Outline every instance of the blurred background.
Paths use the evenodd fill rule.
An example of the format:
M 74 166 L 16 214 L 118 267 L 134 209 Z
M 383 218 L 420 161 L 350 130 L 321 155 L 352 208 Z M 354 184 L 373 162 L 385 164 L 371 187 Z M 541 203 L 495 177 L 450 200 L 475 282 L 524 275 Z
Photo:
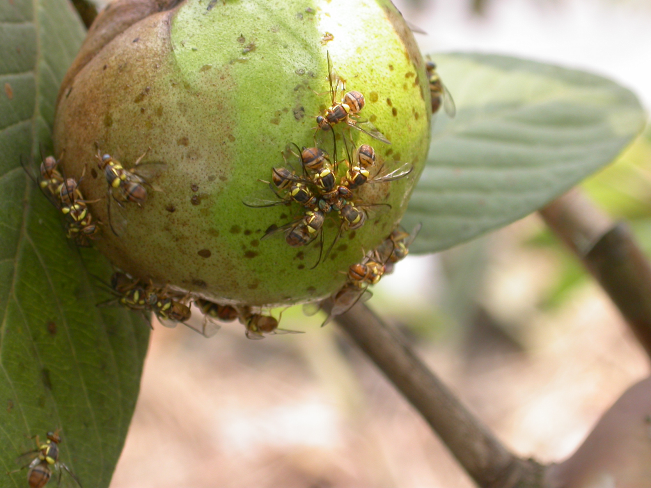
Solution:
M 248 341 L 240 324 L 227 325 L 209 341 L 184 326 L 171 330 L 155 325 L 135 416 L 111 488 L 249 487 L 318 488 L 338 487 L 381 488 L 451 487 L 469 488 L 474 486 L 420 417 L 333 324 L 320 329 L 323 316 L 305 317 L 299 306 L 283 313 L 282 327 L 306 333 L 274 336 L 261 341 Z M 407 334 L 422 357 L 458 396 L 515 452 L 547 462 L 563 459 L 577 447 L 599 417 L 630 384 L 650 374 L 647 358 L 606 296 L 535 214 L 502 230 L 435 256 L 410 256 L 374 289 L 370 307 Z M 651 68 L 647 59 L 651 50 L 651 0 L 393 0 L 404 16 L 429 34 L 417 36 L 424 54 L 446 51 L 496 52 L 565 65 L 605 75 L 634 90 L 648 108 L 651 104 Z M 609 215 L 629 222 L 647 253 L 651 257 L 651 134 L 649 129 L 616 163 L 584 183 L 583 190 Z M 439 68 L 445 81 L 445 66 Z

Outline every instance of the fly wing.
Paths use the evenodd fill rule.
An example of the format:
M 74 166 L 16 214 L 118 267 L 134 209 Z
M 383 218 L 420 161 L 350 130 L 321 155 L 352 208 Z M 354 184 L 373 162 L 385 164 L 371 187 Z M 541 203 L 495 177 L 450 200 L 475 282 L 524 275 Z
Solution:
M 442 90 L 443 90 L 442 94 L 443 106 L 446 113 L 450 118 L 454 118 L 456 114 L 456 106 L 451 94 L 446 86 L 441 82 Z
M 405 163 L 396 169 L 386 174 L 379 176 L 374 177 L 372 180 L 368 181 L 372 183 L 381 182 L 385 182 L 394 181 L 398 179 L 402 178 L 410 174 L 413 170 L 413 165 L 409 163 Z
M 358 122 L 349 124 L 349 126 L 375 139 L 390 145 L 392 143 L 369 121 L 360 121 Z
M 148 162 L 144 163 L 140 163 L 127 170 L 127 173 L 133 175 L 132 178 L 136 183 L 145 184 L 151 187 L 155 191 L 162 191 L 153 182 L 157 177 L 167 169 L 167 164 L 160 162 Z
M 341 315 L 345 313 L 358 303 L 362 303 L 368 300 L 372 297 L 372 293 L 366 288 L 349 287 L 335 299 L 330 313 L 322 325 L 324 326 L 337 316 Z
M 416 33 L 424 35 L 428 35 L 428 33 L 421 28 L 414 24 L 406 20 L 405 21 L 410 30 L 414 33 Z

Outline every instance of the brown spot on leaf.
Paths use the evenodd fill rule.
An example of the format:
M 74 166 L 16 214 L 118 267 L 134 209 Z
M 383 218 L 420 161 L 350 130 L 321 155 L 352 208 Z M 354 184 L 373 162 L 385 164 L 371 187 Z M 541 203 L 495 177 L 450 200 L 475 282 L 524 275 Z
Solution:
M 352 231 L 348 234 L 348 238 L 351 240 L 354 239 L 356 235 L 356 231 Z
M 182 146 L 188 146 L 189 144 L 189 139 L 187 136 L 183 136 L 177 140 L 177 145 Z
M 390 98 L 388 98 L 387 97 L 386 102 L 388 106 L 392 106 L 392 102 Z
M 9 83 L 5 83 L 4 87 L 6 95 L 10 101 L 11 100 L 13 99 L 13 90 L 10 84 Z
M 201 72 L 205 72 L 213 68 L 211 64 L 206 64 L 201 67 L 199 71 Z
M 301 270 L 305 268 L 305 265 L 301 263 L 301 265 L 300 263 L 297 267 L 297 269 Z
M 303 260 L 305 255 L 303 251 L 300 251 L 296 254 L 295 259 Z
M 244 231 L 244 235 L 246 235 L 247 236 L 252 234 L 252 231 L 249 229 L 245 229 Z
M 250 243 L 251 246 L 254 247 L 258 247 L 259 245 L 259 241 L 257 240 L 252 240 Z
M 207 232 L 210 235 L 214 237 L 219 237 L 220 233 L 219 234 L 219 230 L 213 228 L 209 228 Z
M 193 195 L 190 200 L 191 204 L 197 206 L 201 204 L 201 197 L 198 195 Z
M 195 183 L 192 183 L 190 187 L 193 192 L 197 192 L 199 190 L 199 186 Z
M 397 112 L 397 108 L 393 107 L 392 110 L 392 114 L 393 116 L 397 116 L 398 110 Z
M 237 234 L 241 232 L 242 231 L 241 227 L 237 225 L 233 225 L 230 230 L 231 233 L 233 234 Z
M 312 294 L 316 292 L 316 288 L 314 286 L 310 286 L 306 288 L 306 290 L 307 292 Z
M 112 126 L 113 125 L 113 121 L 112 117 L 110 113 L 106 113 L 104 117 L 104 126 L 107 127 L 107 128 Z
M 369 118 L 370 122 L 372 122 L 372 123 L 376 121 L 377 117 L 375 114 L 372 114 Z
M 390 71 L 393 71 L 394 70 L 394 66 L 391 64 L 389 64 L 388 67 Z
M 47 330 L 52 336 L 56 335 L 57 331 L 57 326 L 55 322 L 51 321 L 49 321 L 46 325 Z
M 249 250 L 244 253 L 244 257 L 250 259 L 255 257 L 259 255 L 259 253 L 258 252 Z
M 379 97 L 378 93 L 373 91 L 369 95 L 369 100 L 372 102 L 377 102 L 379 98 Z
M 275 125 L 279 125 L 280 121 L 280 119 L 276 117 L 271 119 L 270 118 L 270 123 Z
M 211 251 L 207 249 L 203 249 L 198 251 L 198 255 L 202 257 L 203 258 L 209 258 L 211 255 Z
M 97 179 L 98 175 L 97 170 L 96 172 L 95 168 L 91 168 L 91 177 L 92 175 L 93 179 Z
M 170 203 L 165 207 L 166 211 L 170 212 L 171 213 L 175 212 L 176 209 L 174 205 Z
M 208 286 L 206 282 L 202 280 L 198 279 L 193 279 L 192 282 L 193 285 L 198 287 L 201 288 L 207 288 Z
M 247 288 L 253 290 L 258 288 L 259 284 L 258 282 L 254 282 L 247 285 Z

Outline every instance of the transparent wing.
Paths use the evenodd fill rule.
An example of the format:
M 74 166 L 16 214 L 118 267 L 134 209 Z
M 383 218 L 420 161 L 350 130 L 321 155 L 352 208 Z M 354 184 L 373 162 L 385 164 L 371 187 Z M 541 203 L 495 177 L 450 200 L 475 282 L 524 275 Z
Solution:
M 157 315 L 157 318 L 160 323 L 164 326 L 168 328 L 174 328 L 180 323 L 177 321 L 173 320 Z
M 110 187 L 108 188 L 107 203 L 107 213 L 109 222 L 109 226 L 114 234 L 119 237 L 121 235 L 126 231 L 128 221 L 123 211 L 123 205 L 115 196 L 114 190 Z
M 145 183 L 149 184 L 163 172 L 167 169 L 167 164 L 160 162 L 148 162 L 144 163 L 140 163 L 132 168 L 126 170 L 129 172 L 143 179 Z M 140 180 L 139 183 L 143 183 Z
M 55 469 L 58 469 L 60 473 L 59 478 L 59 485 L 68 488 L 72 487 L 79 488 L 82 486 L 79 480 L 75 474 L 64 464 L 58 461 L 55 465 Z M 65 471 L 66 475 L 65 474 L 62 478 L 61 474 Z
M 446 113 L 450 118 L 454 118 L 456 114 L 456 106 L 451 94 L 445 85 L 441 82 L 442 92 L 442 97 L 443 107 Z
M 349 310 L 356 304 L 366 302 L 372 297 L 372 293 L 366 288 L 358 288 L 354 286 L 347 286 L 339 292 L 334 300 L 332 308 L 330 313 L 322 325 L 323 326 L 327 325 L 330 322 L 337 316 L 345 313 Z
M 349 127 L 353 128 L 375 139 L 390 145 L 392 143 L 369 121 L 359 121 L 354 123 L 348 123 Z
M 204 315 L 202 322 L 200 327 L 196 327 L 193 322 L 189 323 L 184 323 L 187 327 L 207 338 L 215 336 L 221 328 L 221 326 L 214 318 Z
M 293 221 L 280 226 L 273 224 L 267 229 L 265 233 L 260 239 L 266 239 L 272 237 L 284 236 L 286 232 L 299 224 L 303 218 L 301 217 Z
M 384 182 L 394 181 L 398 179 L 402 178 L 410 174 L 413 169 L 413 165 L 409 163 L 403 163 L 400 167 L 389 173 L 382 175 L 378 175 L 369 180 L 369 183 Z
M 340 77 L 334 68 L 331 58 L 328 50 L 327 54 L 328 68 L 328 73 L 330 89 L 331 99 L 331 105 L 334 106 L 337 102 L 337 93 L 340 89 L 343 93 L 345 90 L 346 83 L 344 79 Z
M 277 335 L 296 334 L 300 334 L 304 333 L 304 331 L 300 331 L 285 329 L 277 328 L 272 332 L 268 334 L 273 335 Z
M 428 33 L 416 25 L 406 20 L 405 21 L 406 23 L 409 28 L 412 32 L 424 35 L 428 35 Z
M 404 242 L 406 247 L 408 248 L 413 242 L 422 228 L 422 223 L 418 223 L 414 228 L 407 238 L 406 237 Z
M 262 208 L 280 205 L 291 205 L 291 200 L 283 197 L 280 193 L 276 191 L 272 183 L 268 183 L 265 187 L 261 187 L 243 199 L 242 201 L 245 206 L 253 208 Z
M 251 330 L 247 328 L 245 332 L 246 337 L 251 340 L 259 340 L 264 339 L 264 336 L 262 332 L 256 332 Z

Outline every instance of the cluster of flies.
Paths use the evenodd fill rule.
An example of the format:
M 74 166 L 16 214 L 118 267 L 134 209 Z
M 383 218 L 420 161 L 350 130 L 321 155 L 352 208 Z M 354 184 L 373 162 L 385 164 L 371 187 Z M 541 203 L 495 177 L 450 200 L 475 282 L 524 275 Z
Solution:
M 395 170 L 383 173 L 383 164 L 378 164 L 375 149 L 366 143 L 355 148 L 351 137 L 342 136 L 347 158 L 337 161 L 337 140 L 335 129 L 340 127 L 359 131 L 382 143 L 391 144 L 369 121 L 361 121 L 359 115 L 365 104 L 364 95 L 356 90 L 346 91 L 344 79 L 336 74 L 328 53 L 328 76 L 330 88 L 330 107 L 316 117 L 315 147 L 288 146 L 288 152 L 300 160 L 301 172 L 285 167 L 273 167 L 269 185 L 278 200 L 249 199 L 245 204 L 256 208 L 295 203 L 302 207 L 302 216 L 286 224 L 271 227 L 262 238 L 281 235 L 291 247 L 301 247 L 318 240 L 319 257 L 313 267 L 326 258 L 344 232 L 361 228 L 368 219 L 368 212 L 378 207 L 390 208 L 389 204 L 369 204 L 356 197 L 356 190 L 367 184 L 391 182 L 406 176 L 413 170 L 411 164 L 402 164 Z M 257 339 L 273 333 L 288 332 L 278 328 L 278 320 L 272 316 L 254 312 L 248 307 L 219 304 L 165 287 L 158 287 L 117 271 L 112 277 L 109 289 L 115 298 L 109 301 L 133 310 L 154 313 L 163 325 L 188 324 L 191 314 L 190 303 L 194 303 L 205 316 L 200 331 L 204 336 L 212 336 L 219 328 L 218 321 L 225 322 L 239 320 L 245 327 L 247 337 Z M 65 175 L 57 159 L 51 155 L 43 158 L 36 174 L 27 164 L 22 165 L 48 199 L 64 216 L 66 233 L 78 246 L 87 247 L 100 236 L 102 223 L 91 214 L 87 204 L 97 202 L 85 199 L 79 187 L 85 173 L 78 179 Z M 144 206 L 150 189 L 157 190 L 152 182 L 165 168 L 164 164 L 155 162 L 140 164 L 147 151 L 128 168 L 109 154 L 103 154 L 97 148 L 97 166 L 107 182 L 107 213 L 110 229 L 117 236 L 124 232 L 127 220 L 118 210 L 128 204 Z M 406 255 L 408 246 L 416 234 L 397 230 L 376 249 L 366 254 L 361 262 L 350 267 L 344 287 L 330 298 L 332 312 L 327 320 L 346 311 L 356 302 L 371 296 L 367 286 L 376 283 L 392 264 Z M 431 95 L 432 114 L 442 107 L 451 118 L 456 110 L 451 96 L 437 73 L 435 64 L 429 59 L 426 66 Z M 339 230 L 324 254 L 323 228 L 326 218 L 331 215 L 339 216 Z M 316 133 L 332 132 L 334 153 L 333 158 L 316 144 Z
M 291 143 L 283 155 L 287 164 L 286 152 L 293 154 L 300 162 L 300 171 L 296 171 L 291 165 L 272 168 L 271 181 L 266 182 L 276 196 L 275 201 L 253 198 L 243 201 L 246 206 L 257 208 L 296 203 L 302 207 L 302 214 L 292 221 L 280 226 L 272 225 L 261 239 L 279 235 L 284 236 L 286 243 L 293 247 L 305 246 L 313 242 L 318 242 L 319 255 L 312 269 L 327 257 L 343 233 L 361 228 L 368 219 L 368 212 L 379 207 L 390 208 L 389 204 L 369 204 L 360 199 L 356 190 L 367 184 L 391 182 L 406 176 L 413 170 L 412 165 L 407 163 L 390 172 L 384 173 L 382 164 L 378 164 L 375 149 L 366 143 L 355 148 L 352 139 L 347 140 L 342 130 L 342 137 L 347 158 L 337 161 L 337 138 L 335 132 L 337 128 L 355 129 L 383 143 L 390 144 L 386 137 L 368 121 L 360 121 L 359 115 L 365 105 L 365 96 L 357 90 L 345 91 L 345 82 L 334 70 L 328 53 L 328 75 L 330 91 L 330 106 L 316 118 L 315 146 L 301 148 Z M 339 223 L 338 231 L 324 255 L 324 236 L 323 227 L 326 220 L 331 215 L 337 216 Z M 319 132 L 330 132 L 333 137 L 333 158 L 316 143 Z
M 252 312 L 249 308 L 221 305 L 172 290 L 168 287 L 156 287 L 151 282 L 147 283 L 117 271 L 112 277 L 110 285 L 104 285 L 114 298 L 98 305 L 114 304 L 145 313 L 154 313 L 162 324 L 168 327 L 175 327 L 179 322 L 197 330 L 188 324 L 191 317 L 190 303 L 194 302 L 205 316 L 200 331 L 206 337 L 212 336 L 219 328 L 217 321 L 231 321 L 238 319 L 244 324 L 247 337 L 254 339 L 262 338 L 263 334 L 275 332 L 279 323 L 274 317 Z M 95 203 L 84 198 L 79 187 L 85 173 L 78 179 L 65 176 L 58 159 L 52 156 L 43 157 L 36 175 L 29 165 L 23 163 L 23 167 L 53 205 L 64 215 L 67 236 L 81 247 L 88 247 L 100 234 L 100 221 L 93 217 L 88 207 L 88 203 Z M 115 158 L 108 154 L 102 155 L 98 148 L 97 165 L 107 181 L 107 212 L 110 230 L 117 235 L 124 231 L 126 223 L 120 212 L 114 211 L 130 203 L 141 206 L 147 201 L 148 189 L 156 189 L 150 181 L 165 168 L 161 163 L 140 163 L 146 152 L 136 160 L 132 168 L 127 169 Z
M 17 458 L 21 460 L 26 457 L 32 458 L 27 464 L 16 470 L 6 473 L 9 475 L 24 469 L 28 469 L 27 479 L 29 488 L 44 488 L 52 477 L 53 470 L 59 473 L 57 485 L 60 485 L 63 472 L 64 470 L 74 481 L 81 488 L 81 483 L 71 470 L 63 463 L 59 459 L 59 443 L 61 443 L 61 438 L 58 432 L 48 432 L 46 441 L 41 443 L 38 436 L 34 437 L 36 441 L 36 449 L 26 452 Z
M 163 287 L 156 286 L 151 282 L 145 282 L 120 271 L 113 273 L 108 291 L 116 297 L 100 304 L 102 306 L 116 303 L 131 310 L 142 312 L 147 320 L 147 313 L 153 313 L 161 324 L 167 327 L 173 328 L 181 322 L 206 337 L 212 337 L 220 328 L 220 322 L 232 322 L 238 319 L 245 327 L 246 336 L 250 339 L 263 339 L 265 334 L 288 332 L 278 328 L 278 320 L 272 316 L 253 312 L 249 307 L 226 305 L 219 304 L 202 298 L 194 297 L 192 294 L 175 290 L 167 286 Z M 188 322 L 191 317 L 191 302 L 203 313 L 203 321 L 199 328 L 194 327 Z
M 326 258 L 344 232 L 361 228 L 368 219 L 368 212 L 380 207 L 391 208 L 387 203 L 369 204 L 360 199 L 356 192 L 362 185 L 395 181 L 410 174 L 413 168 L 411 164 L 406 163 L 389 172 L 383 172 L 383 165 L 378 163 L 375 148 L 365 143 L 356 148 L 351 136 L 347 139 L 342 129 L 346 158 L 337 162 L 337 145 L 336 128 L 355 129 L 382 143 L 390 144 L 389 140 L 368 121 L 361 121 L 359 115 L 365 104 L 364 95 L 358 91 L 345 91 L 345 81 L 334 70 L 328 53 L 328 75 L 330 90 L 330 107 L 316 117 L 315 147 L 300 147 L 291 143 L 282 155 L 287 164 L 286 152 L 292 154 L 300 161 L 301 170 L 297 172 L 291 165 L 272 168 L 271 182 L 264 181 L 276 196 L 276 200 L 253 198 L 243 201 L 246 206 L 257 208 L 296 204 L 302 207 L 302 215 L 281 226 L 271 225 L 262 238 L 283 234 L 288 246 L 299 247 L 318 241 L 319 256 L 312 268 Z M 409 245 L 419 231 L 420 225 L 411 234 L 397 228 L 377 249 L 365 254 L 362 260 L 349 268 L 344 286 L 327 300 L 330 313 L 324 324 L 351 308 L 356 302 L 367 300 L 371 295 L 368 286 L 379 282 L 382 276 L 392 271 L 393 265 L 407 255 Z M 452 97 L 436 72 L 436 64 L 427 59 L 426 68 L 431 94 L 432 113 L 436 113 L 442 105 L 449 117 L 454 117 L 456 111 Z M 324 253 L 324 222 L 331 215 L 338 215 L 339 227 L 336 235 Z M 316 134 L 322 131 L 332 132 L 334 153 L 333 158 L 316 143 Z M 306 313 L 313 313 L 308 305 Z

